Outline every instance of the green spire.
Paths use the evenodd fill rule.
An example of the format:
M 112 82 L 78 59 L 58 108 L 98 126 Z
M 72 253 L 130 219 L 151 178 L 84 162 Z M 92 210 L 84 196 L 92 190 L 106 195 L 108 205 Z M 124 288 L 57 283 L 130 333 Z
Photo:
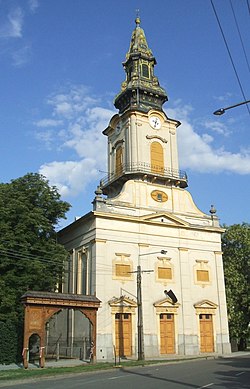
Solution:
M 114 104 L 117 109 L 122 113 L 127 110 L 135 109 L 146 112 L 153 108 L 155 109 L 162 110 L 163 103 L 168 100 L 166 92 L 159 84 L 158 78 L 154 74 L 154 66 L 156 62 L 151 50 L 148 45 L 144 31 L 140 25 L 141 21 L 138 15 L 135 20 L 136 26 L 132 33 L 132 35 L 129 50 L 126 55 L 126 60 L 123 64 L 126 74 L 126 79 L 122 84 L 120 93 L 116 96 Z

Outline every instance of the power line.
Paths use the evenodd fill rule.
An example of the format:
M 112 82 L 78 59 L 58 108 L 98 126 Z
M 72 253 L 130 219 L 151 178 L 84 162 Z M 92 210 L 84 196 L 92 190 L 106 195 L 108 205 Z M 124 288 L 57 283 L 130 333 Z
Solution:
M 231 7 L 235 22 L 239 36 L 241 43 L 245 58 L 248 68 L 248 69 L 250 73 L 250 67 L 246 52 L 243 41 L 239 26 L 237 20 L 234 10 L 232 2 L 232 0 L 230 0 L 230 3 Z
M 27 249 L 31 249 L 31 248 L 36 252 L 48 255 L 51 255 L 51 253 L 46 250 L 39 249 L 34 247 L 32 248 L 32 245 L 31 244 L 27 242 L 27 245 L 19 243 L 14 242 L 14 246 L 16 246 Z M 13 241 L 5 240 L 0 242 L 0 248 L 2 243 L 2 245 L 6 244 L 13 243 Z M 58 249 L 56 248 L 60 246 L 59 245 L 55 243 L 55 247 L 51 246 L 51 248 L 53 248 Z M 50 257 L 44 257 L 49 259 L 52 257 L 48 256 Z M 61 246 L 63 247 L 62 244 Z
M 7 256 L 9 259 L 13 260 L 23 260 L 28 261 L 31 263 L 37 261 L 41 262 L 41 263 L 46 265 L 50 264 L 54 265 L 53 264 L 58 266 L 58 264 L 65 265 L 65 263 L 53 260 L 54 259 L 46 259 L 28 254 L 18 253 L 17 252 L 12 250 L 2 249 L 0 247 L 0 254 Z M 107 265 L 107 268 L 101 268 L 101 272 L 99 272 L 99 274 L 104 275 L 110 275 L 114 274 L 110 270 L 110 266 Z M 64 274 L 70 274 L 74 276 L 74 275 L 79 274 L 79 269 L 75 270 L 69 269 L 70 270 L 64 269 Z M 70 267 L 72 266 L 71 264 Z
M 27 248 L 27 245 L 31 247 L 32 245 L 31 243 L 27 241 L 23 241 L 22 243 L 17 243 L 17 242 L 13 240 L 3 239 L 5 240 L 1 240 L 0 243 L 4 244 L 4 243 L 8 244 L 9 243 L 14 243 L 16 247 L 17 246 L 23 247 Z M 51 242 L 55 243 L 55 247 L 57 244 L 58 243 L 54 240 L 53 242 L 50 238 L 49 241 L 46 242 L 53 243 Z M 40 252 L 44 252 L 48 253 L 48 252 L 42 249 L 38 249 L 36 250 Z
M 250 4 L 249 0 L 246 0 L 249 13 L 250 16 Z
M 52 259 L 45 259 L 41 257 L 33 256 L 28 254 L 18 253 L 15 251 L 5 249 L 1 249 L 0 247 L 0 254 L 4 255 L 11 259 L 21 260 L 36 261 L 43 262 L 47 264 L 53 264 L 58 265 L 60 261 L 56 261 Z
M 220 22 L 219 18 L 214 5 L 213 0 L 210 0 L 215 16 L 221 32 L 225 45 L 227 49 L 228 54 L 232 65 L 238 82 L 242 95 L 245 102 L 247 100 L 238 74 L 232 57 L 228 44 Z M 249 114 L 250 116 L 250 110 L 248 105 L 246 105 Z

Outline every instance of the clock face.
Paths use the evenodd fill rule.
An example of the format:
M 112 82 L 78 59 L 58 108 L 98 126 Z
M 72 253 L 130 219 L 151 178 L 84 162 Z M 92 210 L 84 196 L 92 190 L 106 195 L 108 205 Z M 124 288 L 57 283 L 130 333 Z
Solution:
M 152 128 L 153 127 L 155 129 L 160 129 L 161 127 L 161 119 L 160 121 L 159 117 L 155 116 L 151 116 L 149 119 L 149 122 Z

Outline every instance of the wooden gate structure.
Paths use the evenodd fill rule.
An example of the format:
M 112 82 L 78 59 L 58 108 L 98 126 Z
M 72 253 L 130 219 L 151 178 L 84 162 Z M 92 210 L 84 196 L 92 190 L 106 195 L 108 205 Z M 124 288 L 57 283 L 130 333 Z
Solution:
M 81 312 L 85 315 L 92 325 L 91 335 L 92 345 L 92 353 L 93 363 L 96 359 L 96 324 L 97 326 L 96 317 L 97 311 L 100 306 L 101 301 L 94 296 L 88 295 L 84 295 L 68 294 L 48 292 L 28 291 L 20 298 L 25 310 L 24 323 L 23 357 L 23 364 L 25 368 L 28 368 L 28 359 L 29 339 L 32 334 L 37 334 L 40 338 L 39 361 L 39 366 L 43 368 L 45 365 L 45 326 L 47 321 L 56 313 L 66 308 L 70 308 Z

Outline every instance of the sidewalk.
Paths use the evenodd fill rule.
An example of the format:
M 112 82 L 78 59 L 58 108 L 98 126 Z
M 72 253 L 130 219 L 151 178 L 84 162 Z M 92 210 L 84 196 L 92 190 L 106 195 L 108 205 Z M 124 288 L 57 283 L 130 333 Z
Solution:
M 84 365 L 88 362 L 76 359 L 62 359 L 58 361 L 54 360 L 49 360 L 45 362 L 45 368 L 52 367 L 70 367 Z M 5 365 L 1 365 L 0 363 L 0 371 L 4 370 L 17 369 L 23 369 L 23 365 L 22 363 L 18 364 L 12 363 L 14 364 Z M 38 362 L 36 363 L 29 363 L 29 369 L 39 368 L 39 364 Z
M 230 354 L 224 355 L 211 354 L 191 356 L 172 356 L 168 358 L 157 359 L 161 363 L 165 361 L 167 362 L 174 361 L 179 361 L 183 360 L 183 361 L 191 359 L 193 360 L 195 359 L 218 358 L 232 358 L 246 356 L 250 356 L 250 351 L 237 351 L 239 352 L 234 352 Z M 47 360 L 45 363 L 45 368 L 54 367 L 71 367 L 85 365 L 89 362 L 88 361 L 84 361 L 77 359 L 59 359 L 58 361 L 54 360 Z M 0 365 L 0 371 L 4 370 L 17 369 L 23 369 L 23 365 L 21 362 L 20 364 Z M 39 363 L 29 363 L 29 369 L 39 368 Z M 121 362 L 125 362 L 123 359 Z

